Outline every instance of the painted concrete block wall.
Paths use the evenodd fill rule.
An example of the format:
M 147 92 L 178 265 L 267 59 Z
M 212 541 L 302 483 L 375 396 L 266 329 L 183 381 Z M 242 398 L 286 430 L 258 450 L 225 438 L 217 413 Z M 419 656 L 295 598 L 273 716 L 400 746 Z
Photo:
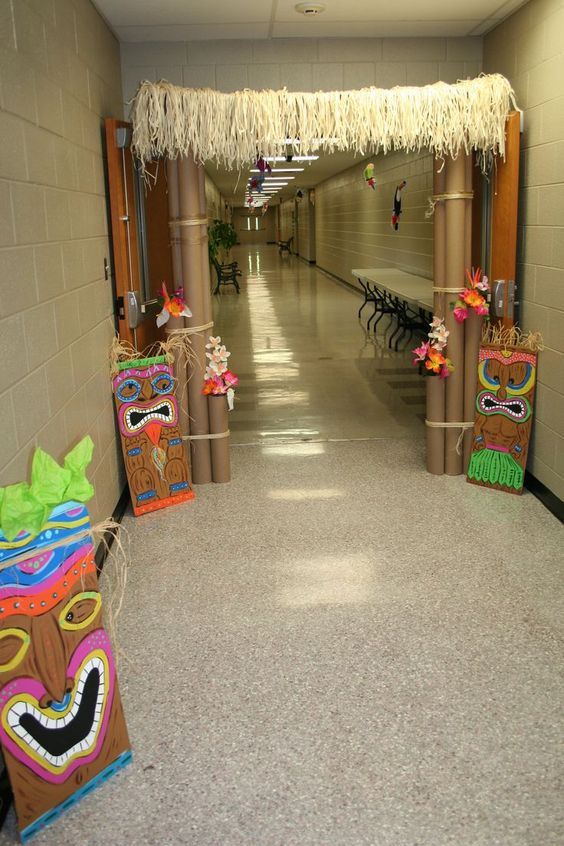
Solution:
M 1 161 L 0 170 L 1 215 L 0 220 L 0 410 L 0 486 L 28 479 L 30 458 L 37 444 L 59 459 L 87 432 L 93 437 L 96 448 L 90 476 L 96 487 L 96 501 L 90 504 L 94 519 L 111 515 L 124 485 L 107 368 L 107 352 L 114 328 L 111 283 L 104 280 L 103 260 L 109 256 L 101 127 L 102 116 L 120 116 L 122 105 L 119 45 L 88 0 L 19 0 L 0 4 L 1 23 L 0 124 Z
M 397 85 L 419 85 L 442 80 L 453 83 L 456 79 L 476 76 L 481 70 L 482 38 L 302 39 L 295 39 L 176 42 L 130 43 L 122 44 L 122 62 L 125 101 L 133 97 L 141 80 L 146 79 L 154 81 L 163 78 L 173 83 L 190 87 L 208 87 L 227 92 L 247 87 L 257 89 L 286 87 L 291 91 L 305 91 L 351 89 L 374 85 L 387 88 Z
M 485 37 L 484 70 L 504 73 L 513 84 L 519 105 L 524 111 L 524 131 L 522 143 L 518 282 L 520 286 L 521 322 L 524 329 L 542 331 L 546 348 L 540 355 L 535 421 L 529 467 L 532 473 L 560 498 L 564 498 L 564 95 L 562 83 L 564 79 L 564 0 L 532 0 Z
M 309 191 L 305 190 L 303 199 L 296 204 L 297 220 L 297 250 L 299 255 L 307 261 L 315 261 L 315 226 L 314 207 L 309 200 Z
M 433 221 L 425 218 L 428 197 L 432 194 L 432 158 L 428 153 L 410 154 L 396 152 L 386 156 L 382 155 L 365 160 L 317 186 L 315 195 L 316 237 L 316 254 L 318 266 L 349 282 L 356 284 L 350 269 L 365 267 L 397 267 L 432 279 L 433 241 Z M 402 212 L 398 231 L 391 229 L 390 220 L 396 186 L 405 179 L 408 183 L 402 194 Z M 363 171 L 368 161 L 375 163 L 376 187 L 373 191 L 364 180 Z
M 295 202 L 293 198 L 280 203 L 279 212 L 279 239 L 285 241 L 292 237 L 295 239 Z M 295 252 L 296 246 L 294 242 L 292 245 L 292 251 Z

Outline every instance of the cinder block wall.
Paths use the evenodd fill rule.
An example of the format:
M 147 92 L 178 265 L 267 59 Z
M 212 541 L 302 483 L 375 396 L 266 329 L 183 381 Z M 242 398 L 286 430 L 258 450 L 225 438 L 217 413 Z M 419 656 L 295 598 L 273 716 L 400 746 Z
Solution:
M 524 329 L 542 331 L 546 347 L 540 356 L 535 421 L 529 467 L 533 474 L 560 498 L 564 500 L 564 92 L 564 0 L 533 0 L 486 36 L 484 42 L 484 70 L 501 72 L 510 79 L 516 92 L 518 105 L 524 110 L 524 130 L 522 142 L 518 281 L 520 285 L 521 321 Z
M 123 486 L 106 358 L 114 327 L 111 282 L 104 280 L 103 261 L 109 254 L 100 118 L 107 115 L 120 116 L 122 104 L 119 44 L 88 0 L 19 0 L 0 4 L 1 71 L 0 76 L 0 197 L 0 432 L 0 486 L 27 479 L 33 449 L 38 444 L 59 459 L 85 434 L 90 432 L 97 446 L 90 475 L 96 487 L 96 499 L 91 508 L 94 519 L 111 515 Z
M 122 44 L 122 63 L 125 101 L 133 97 L 141 80 L 145 79 L 153 81 L 163 78 L 173 83 L 190 87 L 208 87 L 227 92 L 247 88 L 257 89 L 286 87 L 292 91 L 307 91 L 353 89 L 371 85 L 390 87 L 397 85 L 422 85 L 442 79 L 448 83 L 460 78 L 476 76 L 481 71 L 482 38 L 300 39 L 236 40 Z
M 433 274 L 433 222 L 425 218 L 429 197 L 432 193 L 432 156 L 427 153 L 410 153 L 397 152 L 368 159 L 316 186 L 316 248 L 318 265 L 345 280 L 357 285 L 351 273 L 352 268 L 371 267 L 394 267 L 431 278 Z M 402 212 L 398 231 L 391 228 L 391 216 L 396 186 L 404 180 L 408 183 L 402 193 Z M 375 189 L 371 190 L 364 181 L 363 172 L 368 160 L 375 164 Z

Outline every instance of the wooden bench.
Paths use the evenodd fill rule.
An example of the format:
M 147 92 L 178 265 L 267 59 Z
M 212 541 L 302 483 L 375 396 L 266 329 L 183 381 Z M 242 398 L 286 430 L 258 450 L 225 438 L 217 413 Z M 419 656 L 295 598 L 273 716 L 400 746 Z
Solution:
M 397 351 L 400 341 L 408 332 L 410 337 L 415 332 L 427 333 L 429 320 L 433 310 L 433 281 L 395 268 L 366 268 L 351 270 L 352 274 L 358 281 L 365 300 L 359 310 L 359 316 L 368 302 L 374 303 L 374 311 L 367 323 L 368 330 L 374 319 L 374 330 L 384 315 L 388 314 L 398 322 L 387 343 L 391 349 L 394 338 Z

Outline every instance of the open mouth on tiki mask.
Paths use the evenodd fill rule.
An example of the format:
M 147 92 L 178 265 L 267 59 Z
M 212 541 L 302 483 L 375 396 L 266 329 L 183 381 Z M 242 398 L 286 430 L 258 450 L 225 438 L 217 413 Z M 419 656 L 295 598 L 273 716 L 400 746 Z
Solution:
M 123 417 L 126 429 L 130 432 L 138 431 L 142 429 L 150 422 L 157 422 L 163 425 L 173 425 L 176 421 L 176 415 L 175 408 L 169 400 L 160 400 L 151 407 L 137 406 L 129 406 L 125 412 Z
M 506 400 L 500 400 L 492 392 L 484 392 L 478 396 L 478 404 L 479 410 L 483 415 L 500 414 L 517 421 L 524 421 L 529 416 L 530 410 L 528 403 L 522 399 L 514 397 Z
M 108 669 L 101 652 L 90 657 L 82 664 L 72 693 L 68 694 L 63 701 L 42 710 L 28 696 L 14 700 L 7 711 L 6 719 L 13 739 L 21 749 L 37 761 L 54 769 L 66 768 L 73 759 L 87 755 L 95 747 L 106 704 L 108 685 Z

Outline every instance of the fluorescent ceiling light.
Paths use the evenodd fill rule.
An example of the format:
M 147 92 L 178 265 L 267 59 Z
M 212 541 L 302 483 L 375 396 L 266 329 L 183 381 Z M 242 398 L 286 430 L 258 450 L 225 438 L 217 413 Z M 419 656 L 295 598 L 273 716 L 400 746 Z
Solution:
M 288 158 L 286 156 L 268 157 L 265 159 L 266 161 L 283 162 L 291 163 L 296 162 L 310 161 L 314 161 L 319 159 L 319 155 L 302 155 L 300 156 L 292 155 L 291 162 L 288 162 Z
M 296 172 L 303 172 L 304 168 L 297 167 L 295 168 L 276 168 L 272 170 L 272 175 L 279 173 Z M 261 172 L 257 169 L 251 169 L 250 173 L 258 173 Z M 270 177 L 265 177 L 268 178 Z

